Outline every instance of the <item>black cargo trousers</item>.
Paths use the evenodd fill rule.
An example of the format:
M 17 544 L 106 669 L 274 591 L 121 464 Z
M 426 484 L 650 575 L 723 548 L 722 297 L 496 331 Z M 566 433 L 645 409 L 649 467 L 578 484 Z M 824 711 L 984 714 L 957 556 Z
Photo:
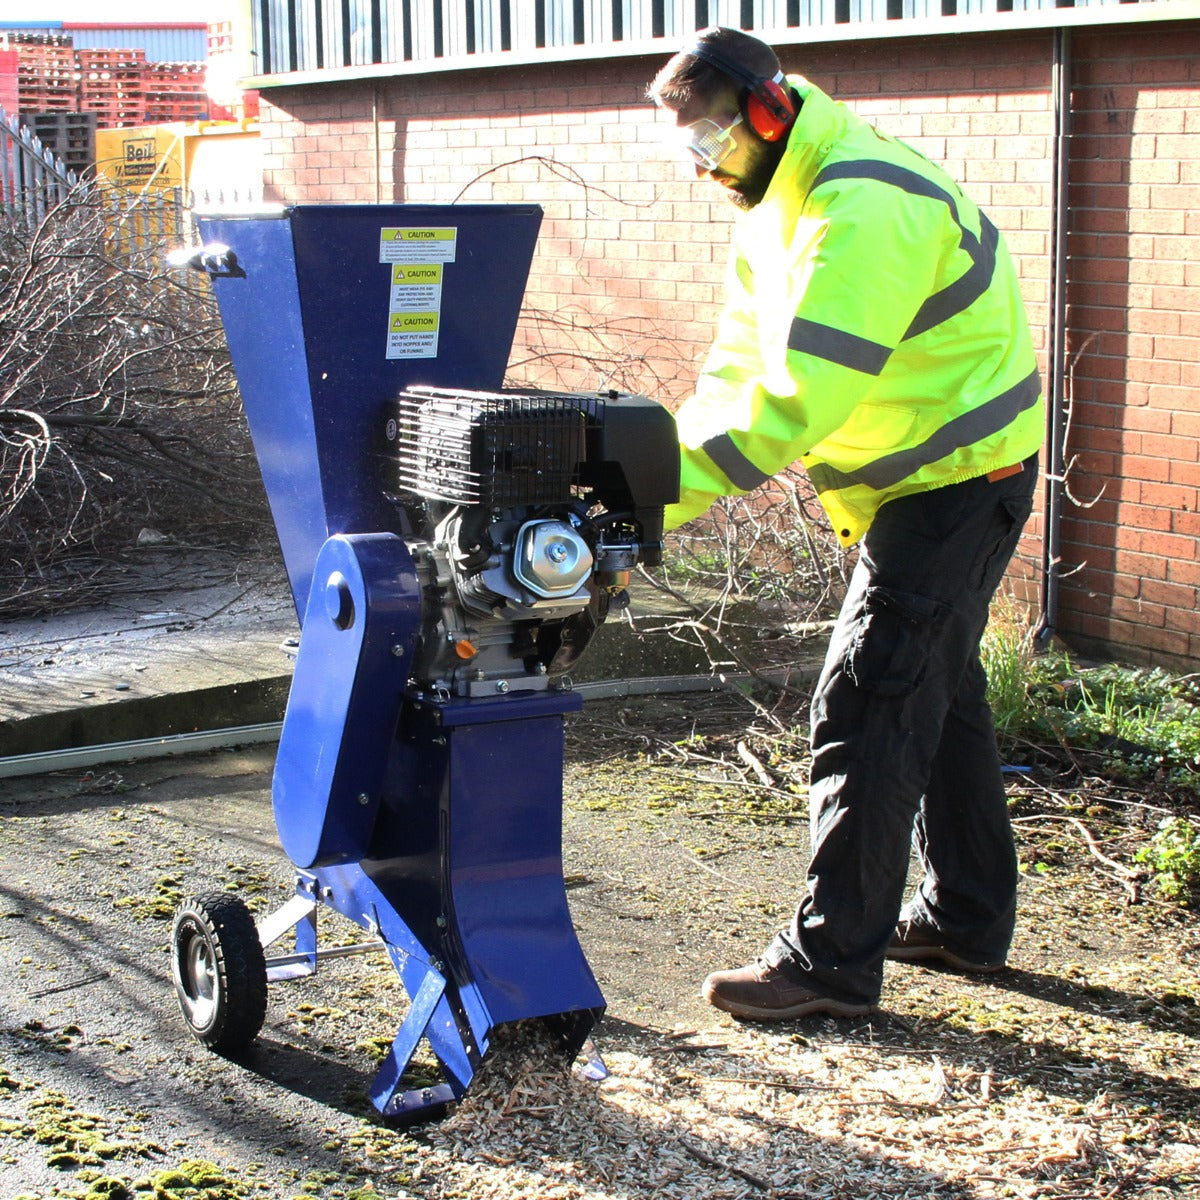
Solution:
M 911 847 L 915 847 L 925 875 L 902 915 L 936 931 L 950 948 L 982 961 L 1003 961 L 1013 932 L 1017 873 L 1015 852 L 979 647 L 993 594 L 1001 581 L 1031 509 L 1037 474 L 1036 454 L 1017 473 L 993 482 L 981 477 L 882 505 L 863 542 L 812 702 L 810 804 L 812 852 L 805 895 L 790 925 L 776 936 L 764 957 L 797 982 L 828 996 L 855 1003 L 874 1003 L 880 996 L 885 950 L 901 913 Z

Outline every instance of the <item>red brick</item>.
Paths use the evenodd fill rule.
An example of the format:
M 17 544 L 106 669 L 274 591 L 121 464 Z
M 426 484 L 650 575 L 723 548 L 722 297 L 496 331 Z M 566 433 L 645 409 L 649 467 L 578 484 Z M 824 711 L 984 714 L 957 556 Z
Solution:
M 1200 456 L 1200 445 L 1193 439 L 1169 434 L 1167 435 L 1143 434 L 1141 438 L 1141 449 L 1143 453 L 1153 456 L 1167 457 L 1184 461 L 1195 462 Z
M 1187 561 L 1179 559 L 1174 559 L 1167 562 L 1167 579 L 1177 583 L 1200 588 L 1200 561 Z
M 1165 580 L 1168 576 L 1167 561 L 1160 556 L 1144 554 L 1122 549 L 1115 552 L 1114 570 L 1132 577 L 1159 580 Z
M 1180 381 L 1180 366 L 1177 361 L 1153 358 L 1155 359 L 1130 359 L 1128 363 L 1128 376 L 1130 380 L 1150 384 L 1178 385 Z
M 1167 610 L 1165 624 L 1166 631 L 1178 631 L 1193 636 L 1200 633 L 1200 615 L 1195 610 L 1193 601 L 1193 606 Z
M 1197 500 L 1196 493 L 1193 488 L 1189 498 L 1172 512 L 1172 528 L 1173 532 L 1189 535 L 1194 538 L 1200 538 L 1200 514 L 1197 510 Z
M 1165 459 L 1140 457 L 1137 461 L 1136 469 L 1139 479 L 1144 482 L 1148 481 L 1154 483 L 1172 483 L 1171 476 L 1172 460 Z
M 1120 575 L 1106 575 L 1094 570 L 1089 576 L 1085 573 L 1080 581 L 1097 590 L 1107 591 L 1109 595 L 1127 602 L 1139 602 L 1149 599 L 1142 596 L 1144 582 L 1140 577 Z
M 1183 659 L 1188 655 L 1190 643 L 1186 633 L 1166 629 L 1158 630 L 1151 628 L 1144 629 L 1135 624 L 1133 628 L 1126 632 L 1121 641 L 1142 649 L 1170 655 Z
M 1168 464 L 1168 481 L 1176 485 L 1200 489 L 1200 462 L 1184 462 L 1176 460 L 1170 460 Z
M 1159 532 L 1151 532 L 1124 525 L 1115 531 L 1115 539 L 1118 546 L 1136 549 L 1166 558 L 1190 558 L 1194 552 L 1194 539 L 1181 535 Z
M 1172 335 L 1180 333 L 1183 327 L 1181 315 L 1170 311 L 1156 310 L 1150 311 L 1138 309 L 1127 312 L 1127 323 L 1131 332 Z
M 1164 605 L 1153 603 L 1144 599 L 1119 596 L 1113 596 L 1110 611 L 1115 618 L 1128 620 L 1154 628 L 1163 628 L 1165 624 L 1166 609 Z
M 1181 361 L 1200 362 L 1200 338 L 1161 336 L 1154 338 L 1154 352 L 1157 357 L 1168 357 Z
M 1191 389 L 1168 390 L 1163 397 L 1164 407 L 1171 409 L 1171 432 L 1179 436 L 1192 439 L 1200 438 L 1200 411 L 1196 411 L 1197 397 L 1195 391 Z
M 1147 579 L 1141 581 L 1141 599 L 1147 603 L 1162 607 L 1166 610 L 1177 609 L 1185 609 L 1191 612 L 1194 620 L 1197 600 L 1196 589 L 1179 583 Z
M 1124 414 L 1122 423 L 1124 428 L 1146 433 L 1163 434 L 1169 434 L 1172 430 L 1172 416 L 1170 412 L 1147 408 L 1127 409 Z

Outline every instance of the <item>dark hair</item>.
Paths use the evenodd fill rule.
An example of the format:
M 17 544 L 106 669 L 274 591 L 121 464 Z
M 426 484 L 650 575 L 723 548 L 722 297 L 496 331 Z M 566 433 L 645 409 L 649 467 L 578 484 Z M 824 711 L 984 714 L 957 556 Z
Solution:
M 740 30 L 722 27 L 711 27 L 698 33 L 690 44 L 671 58 L 657 74 L 647 89 L 647 96 L 655 102 L 676 109 L 684 108 L 697 94 L 710 96 L 730 87 L 739 93 L 747 86 L 744 82 L 696 54 L 693 49 L 707 49 L 722 60 L 755 79 L 772 78 L 780 71 L 780 63 L 773 49 L 759 39 Z

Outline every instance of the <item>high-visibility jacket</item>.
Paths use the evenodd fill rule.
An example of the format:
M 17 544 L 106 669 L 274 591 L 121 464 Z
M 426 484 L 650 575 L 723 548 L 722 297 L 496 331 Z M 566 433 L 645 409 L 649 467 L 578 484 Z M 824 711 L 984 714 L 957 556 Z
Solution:
M 694 394 L 676 413 L 682 454 L 680 501 L 665 514 L 669 529 L 705 511 L 717 496 L 749 492 L 798 459 L 803 463 L 841 542 L 851 546 L 865 533 L 880 505 L 893 498 L 974 478 L 1023 460 L 1038 450 L 1043 439 L 1042 388 L 1015 269 L 998 231 L 944 171 L 904 144 L 884 135 L 800 76 L 788 80 L 803 100 L 785 151 L 762 202 L 735 220 L 726 305 Z

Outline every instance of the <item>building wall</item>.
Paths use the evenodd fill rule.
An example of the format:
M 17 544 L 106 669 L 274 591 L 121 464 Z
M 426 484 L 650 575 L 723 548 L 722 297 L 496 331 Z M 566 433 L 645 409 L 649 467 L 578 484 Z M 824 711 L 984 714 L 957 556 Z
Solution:
M 1073 634 L 1137 648 L 1149 657 L 1185 663 L 1200 656 L 1197 592 L 1200 583 L 1200 243 L 1200 29 L 1194 24 L 1077 37 L 1071 177 L 1069 353 L 1073 401 L 1068 486 L 1079 505 L 1066 508 L 1064 558 L 1079 571 L 1064 583 Z
M 19 113 L 19 98 L 18 81 L 19 59 L 17 49 L 0 49 L 0 107 L 6 115 L 14 115 Z
M 267 197 L 290 202 L 537 202 L 546 212 L 511 365 L 514 380 L 574 388 L 625 387 L 674 403 L 685 396 L 713 333 L 733 208 L 664 142 L 661 123 L 643 93 L 665 56 L 578 64 L 501 68 L 265 90 L 263 124 Z M 1073 407 L 1067 448 L 1069 496 L 1060 555 L 1063 573 L 1057 631 L 1084 649 L 1108 649 L 1126 657 L 1184 667 L 1200 650 L 1197 609 L 1200 481 L 1196 293 L 1200 143 L 1196 142 L 1200 29 L 1194 22 L 1072 35 L 1075 121 L 1070 174 L 1069 342 Z M 1042 365 L 1046 368 L 1053 191 L 1052 33 L 1035 31 L 782 48 L 784 68 L 801 72 L 856 110 L 947 166 L 1001 228 L 1016 259 Z M 1013 578 L 1019 595 L 1037 604 L 1042 533 L 1040 516 L 1027 533 Z

